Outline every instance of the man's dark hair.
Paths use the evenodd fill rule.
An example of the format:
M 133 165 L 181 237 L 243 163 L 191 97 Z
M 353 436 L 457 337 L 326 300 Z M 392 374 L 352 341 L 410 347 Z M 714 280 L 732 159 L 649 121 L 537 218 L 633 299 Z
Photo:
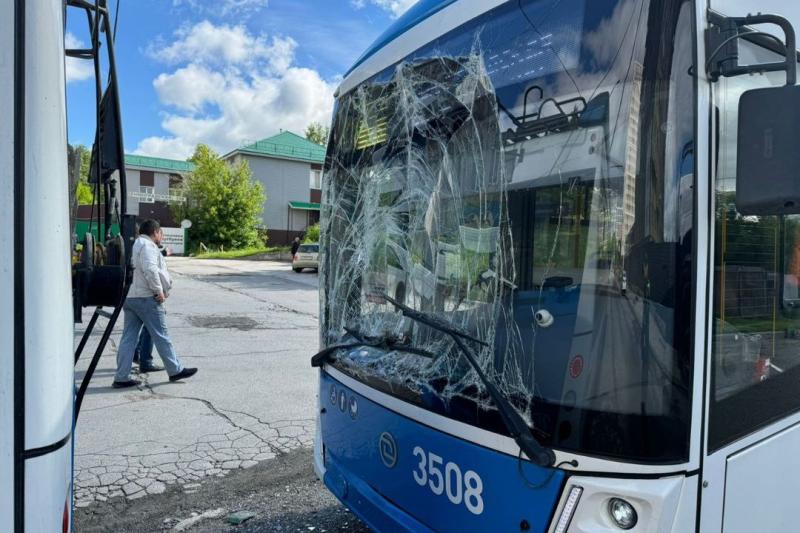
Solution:
M 140 224 L 139 231 L 140 235 L 147 235 L 151 237 L 160 229 L 160 225 L 158 221 L 151 219 L 147 219 Z

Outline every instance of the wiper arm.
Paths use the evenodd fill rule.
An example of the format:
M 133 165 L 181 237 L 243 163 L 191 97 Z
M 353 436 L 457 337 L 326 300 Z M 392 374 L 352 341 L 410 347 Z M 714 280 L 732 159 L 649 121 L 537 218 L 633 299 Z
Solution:
M 434 358 L 434 354 L 428 351 L 411 346 L 394 337 L 384 336 L 370 336 L 364 335 L 356 329 L 345 327 L 345 331 L 355 339 L 354 342 L 330 345 L 311 357 L 311 367 L 319 367 L 331 361 L 333 354 L 342 349 L 349 349 L 361 347 L 366 347 L 379 348 L 388 351 L 396 351 L 408 353 L 432 359 Z
M 483 371 L 472 349 L 467 346 L 464 340 L 468 340 L 487 347 L 488 343 L 478 339 L 439 318 L 409 307 L 386 295 L 381 296 L 402 312 L 403 315 L 422 324 L 450 335 L 455 343 L 479 377 L 497 407 L 502 420 L 514 440 L 525 454 L 535 463 L 540 466 L 547 467 L 552 466 L 555 462 L 555 456 L 554 452 L 537 441 L 524 420 L 513 407 L 508 400 Z

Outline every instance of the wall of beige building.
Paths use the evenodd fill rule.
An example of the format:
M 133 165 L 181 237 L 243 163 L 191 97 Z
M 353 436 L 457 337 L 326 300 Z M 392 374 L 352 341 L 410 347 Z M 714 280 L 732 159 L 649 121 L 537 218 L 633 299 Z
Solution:
M 253 174 L 253 178 L 261 183 L 264 188 L 267 198 L 262 216 L 263 223 L 270 230 L 284 230 L 300 232 L 306 228 L 308 218 L 305 211 L 288 210 L 289 201 L 309 202 L 309 185 L 311 164 L 303 162 L 237 154 L 232 158 L 234 163 L 238 162 L 241 158 L 247 161 Z

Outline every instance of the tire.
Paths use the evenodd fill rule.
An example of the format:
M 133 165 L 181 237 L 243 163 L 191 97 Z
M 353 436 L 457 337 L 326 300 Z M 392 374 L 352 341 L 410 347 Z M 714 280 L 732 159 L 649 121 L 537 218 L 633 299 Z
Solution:
M 301 273 L 303 269 L 301 268 L 293 268 L 293 271 L 296 273 Z

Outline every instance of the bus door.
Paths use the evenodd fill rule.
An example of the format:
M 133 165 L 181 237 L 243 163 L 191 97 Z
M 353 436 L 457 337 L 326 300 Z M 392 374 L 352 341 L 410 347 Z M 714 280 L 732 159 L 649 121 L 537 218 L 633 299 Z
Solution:
M 737 207 L 737 136 L 742 134 L 739 113 L 740 96 L 747 90 L 786 85 L 787 73 L 778 71 L 766 74 L 722 77 L 711 85 L 712 140 L 710 154 L 712 161 L 712 256 L 709 267 L 710 290 L 706 382 L 705 432 L 699 531 L 750 532 L 788 532 L 797 530 L 796 496 L 800 481 L 800 393 L 800 308 L 797 295 L 800 276 L 800 214 L 765 215 L 742 214 Z M 790 19 L 796 29 L 800 26 L 800 8 L 797 4 L 775 0 L 764 2 L 730 2 L 711 0 L 711 8 L 730 16 L 742 16 L 749 12 L 775 13 Z M 757 40 L 738 39 L 739 65 L 784 61 L 783 52 L 773 39 Z M 773 32 L 782 40 L 780 28 L 758 25 L 757 30 Z

